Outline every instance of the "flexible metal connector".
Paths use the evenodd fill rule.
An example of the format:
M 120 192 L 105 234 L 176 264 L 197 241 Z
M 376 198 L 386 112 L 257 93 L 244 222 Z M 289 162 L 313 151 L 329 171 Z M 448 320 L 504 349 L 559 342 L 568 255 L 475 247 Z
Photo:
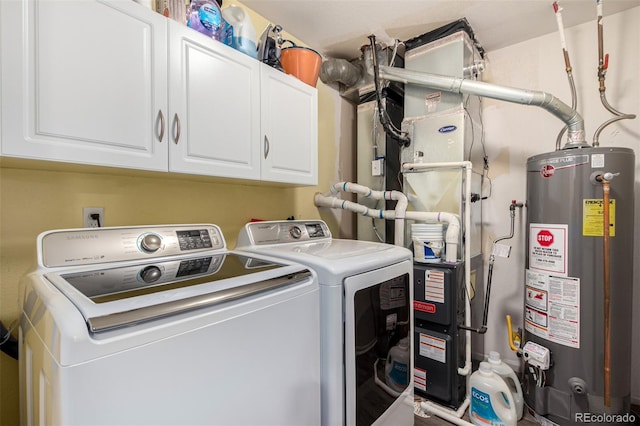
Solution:
M 604 53 L 603 32 L 603 10 L 601 0 L 597 0 L 596 4 L 597 8 L 598 42 L 598 75 L 600 98 L 602 103 L 606 110 L 615 116 L 599 126 L 594 134 L 593 143 L 594 148 L 599 146 L 599 138 L 602 131 L 611 124 L 621 120 L 630 119 L 635 119 L 637 115 L 623 113 L 617 110 L 610 105 L 606 98 L 606 84 L 605 86 L 606 73 L 608 69 L 609 55 Z

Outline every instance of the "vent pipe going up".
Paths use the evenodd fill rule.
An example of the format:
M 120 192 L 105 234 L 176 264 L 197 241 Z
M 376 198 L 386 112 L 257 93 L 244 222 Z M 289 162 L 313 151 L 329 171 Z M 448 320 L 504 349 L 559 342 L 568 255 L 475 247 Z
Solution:
M 568 129 L 568 140 L 563 149 L 586 147 L 590 146 L 585 139 L 584 120 L 578 112 L 554 96 L 545 92 L 522 89 L 503 86 L 461 78 L 427 73 L 380 65 L 379 74 L 380 78 L 407 84 L 413 84 L 460 94 L 469 94 L 514 103 L 541 107 L 564 122 Z M 367 72 L 373 75 L 372 63 L 367 62 Z

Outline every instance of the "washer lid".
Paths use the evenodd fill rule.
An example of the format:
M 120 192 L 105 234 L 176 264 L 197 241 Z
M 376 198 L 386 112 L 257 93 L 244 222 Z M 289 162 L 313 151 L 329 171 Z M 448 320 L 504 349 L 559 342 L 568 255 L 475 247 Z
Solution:
M 233 253 L 218 253 L 202 253 L 196 257 L 183 257 L 154 262 L 116 264 L 106 268 L 87 268 L 66 272 L 53 272 L 43 275 L 52 283 L 76 306 L 85 319 L 90 331 L 99 332 L 132 325 L 159 318 L 178 314 L 202 307 L 225 302 L 308 280 L 312 273 L 301 265 L 288 265 L 286 261 L 279 263 Z

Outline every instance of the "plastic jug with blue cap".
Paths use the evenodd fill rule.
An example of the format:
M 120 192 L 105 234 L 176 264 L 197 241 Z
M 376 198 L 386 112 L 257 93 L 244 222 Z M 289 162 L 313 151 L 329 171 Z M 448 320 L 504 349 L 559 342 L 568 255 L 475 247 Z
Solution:
M 469 380 L 469 385 L 471 392 L 470 414 L 469 415 L 471 423 L 480 426 L 516 426 L 517 422 L 517 418 L 515 402 L 511 393 L 507 385 L 502 378 L 492 371 L 491 365 L 487 362 L 481 362 L 479 369 L 472 374 Z
M 241 6 L 231 5 L 222 10 L 222 15 L 227 22 L 233 27 L 233 34 L 231 46 L 237 50 L 242 52 L 254 58 L 257 58 L 257 54 L 256 33 L 248 14 Z
M 516 407 L 517 417 L 518 421 L 522 418 L 524 405 L 523 394 L 520 382 L 517 376 L 512 368 L 501 360 L 500 354 L 496 351 L 490 351 L 488 361 L 493 371 L 503 379 L 509 388 L 514 399 Z

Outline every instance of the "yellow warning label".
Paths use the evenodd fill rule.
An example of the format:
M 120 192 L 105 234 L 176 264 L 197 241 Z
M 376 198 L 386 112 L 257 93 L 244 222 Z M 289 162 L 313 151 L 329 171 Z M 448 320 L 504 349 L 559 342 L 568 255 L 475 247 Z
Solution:
M 604 237 L 603 226 L 604 218 L 603 199 L 583 199 L 583 236 Z M 610 235 L 611 237 L 615 236 L 615 199 L 609 199 L 609 213 Z

